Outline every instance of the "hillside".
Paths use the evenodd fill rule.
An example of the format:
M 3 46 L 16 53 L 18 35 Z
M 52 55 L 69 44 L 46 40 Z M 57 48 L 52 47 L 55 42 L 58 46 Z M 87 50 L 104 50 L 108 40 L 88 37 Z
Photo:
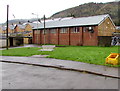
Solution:
M 116 24 L 114 25 L 119 25 L 120 27 L 120 22 L 118 20 L 118 2 L 101 3 L 96 3 L 92 2 L 91 3 L 87 3 L 71 8 L 58 12 L 54 14 L 50 17 L 48 17 L 48 19 L 51 18 L 56 18 L 71 17 L 79 17 L 90 16 L 104 14 L 109 14 L 114 22 Z M 9 24 L 20 24 L 30 21 L 28 22 L 32 22 L 38 20 L 35 18 L 33 19 L 19 19 L 9 20 Z M 6 23 L 3 23 L 3 25 L 6 25 Z
M 79 17 L 90 16 L 104 14 L 110 14 L 111 17 L 116 25 L 120 25 L 120 23 L 118 21 L 118 2 L 114 2 L 104 3 L 96 3 L 90 2 L 92 3 L 86 3 L 75 7 L 64 10 L 56 13 L 51 16 L 51 18 L 57 18 L 62 17 L 60 18 L 67 17 L 71 17 L 71 16 L 75 17 Z

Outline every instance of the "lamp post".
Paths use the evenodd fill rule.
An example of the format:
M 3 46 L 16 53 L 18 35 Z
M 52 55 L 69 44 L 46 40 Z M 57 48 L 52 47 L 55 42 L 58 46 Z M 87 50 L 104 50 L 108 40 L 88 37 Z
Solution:
M 45 44 L 45 14 L 44 16 L 44 46 Z
M 38 40 L 39 38 L 38 34 L 39 36 L 38 28 L 38 14 L 32 13 L 32 15 L 36 15 L 37 17 L 37 44 L 39 44 Z
M 9 10 L 9 5 L 7 5 L 7 23 L 6 36 L 6 40 L 7 38 L 6 43 L 6 48 L 8 51 L 8 22 Z

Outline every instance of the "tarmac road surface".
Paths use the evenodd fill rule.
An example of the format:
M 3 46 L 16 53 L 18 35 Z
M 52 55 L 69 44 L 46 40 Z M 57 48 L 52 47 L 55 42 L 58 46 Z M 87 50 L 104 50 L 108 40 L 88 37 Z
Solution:
M 72 71 L 65 70 L 61 70 L 53 68 L 45 67 L 35 66 L 22 64 L 8 63 L 0 62 L 1 65 L 2 63 L 2 89 L 118 89 L 118 79 L 115 78 L 111 78 L 107 77 L 99 76 L 91 74 L 84 73 Z

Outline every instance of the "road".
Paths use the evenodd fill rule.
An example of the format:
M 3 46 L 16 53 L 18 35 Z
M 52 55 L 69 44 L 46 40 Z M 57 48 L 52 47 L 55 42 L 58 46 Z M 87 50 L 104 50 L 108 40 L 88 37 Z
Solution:
M 6 63 L 0 62 L 1 65 L 2 63 L 2 88 L 5 89 L 118 89 L 118 79 L 114 78 L 112 78 L 94 75 L 92 74 L 83 73 L 79 72 L 65 70 L 61 70 L 53 68 L 45 67 L 36 66 L 21 64 L 10 63 Z

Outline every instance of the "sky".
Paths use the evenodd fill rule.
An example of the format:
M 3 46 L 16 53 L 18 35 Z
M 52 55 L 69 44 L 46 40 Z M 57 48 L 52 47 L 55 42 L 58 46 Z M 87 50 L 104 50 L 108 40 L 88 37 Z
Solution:
M 55 13 L 69 8 L 81 5 L 82 4 L 92 2 L 102 2 L 102 3 L 114 1 L 115 0 L 0 0 L 0 23 L 4 23 L 7 19 L 6 20 L 7 14 L 7 5 L 9 5 L 9 20 L 14 19 L 24 19 L 37 18 L 37 15 L 38 15 L 39 18 L 43 17 L 44 14 L 47 17 L 49 17 Z M 36 15 L 33 15 L 32 13 L 36 14 Z

